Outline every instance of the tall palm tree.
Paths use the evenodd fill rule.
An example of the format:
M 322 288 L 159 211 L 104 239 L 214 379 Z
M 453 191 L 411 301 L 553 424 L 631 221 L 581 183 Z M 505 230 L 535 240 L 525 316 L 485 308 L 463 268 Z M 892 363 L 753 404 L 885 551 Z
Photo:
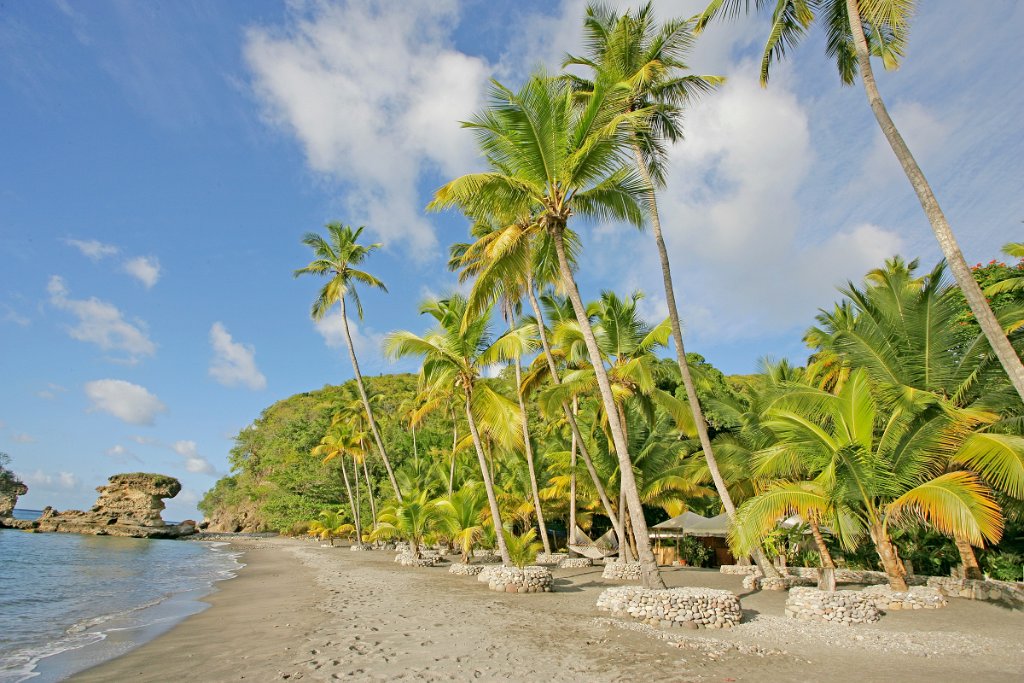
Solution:
M 387 291 L 383 282 L 366 271 L 357 268 L 380 244 L 362 245 L 357 242 L 364 228 L 353 229 L 338 222 L 326 224 L 328 239 L 311 232 L 306 234 L 302 241 L 313 250 L 316 258 L 306 266 L 295 271 L 295 277 L 305 274 L 319 275 L 329 278 L 314 301 L 311 312 L 314 320 L 321 320 L 335 304 L 339 304 L 345 338 L 357 385 L 378 452 L 385 466 L 397 500 L 401 501 L 402 497 L 367 396 L 351 336 L 347 316 L 346 299 L 351 298 L 356 307 L 357 317 L 362 320 L 363 310 L 356 288 L 356 283 Z
M 667 144 L 683 138 L 682 119 L 684 106 L 721 84 L 725 80 L 718 76 L 684 74 L 688 69 L 684 59 L 694 45 L 693 21 L 675 19 L 658 26 L 650 2 L 634 12 L 619 15 L 601 5 L 588 5 L 584 29 L 588 51 L 585 56 L 566 56 L 565 65 L 585 66 L 592 70 L 594 78 L 627 84 L 630 93 L 620 103 L 627 112 L 647 111 L 651 120 L 633 130 L 631 146 L 637 168 L 648 186 L 647 197 L 653 234 L 658 252 L 676 356 L 700 445 L 717 492 L 730 519 L 735 517 L 735 507 L 717 462 L 686 354 L 669 258 L 662 231 L 655 187 L 665 187 Z M 585 100 L 594 89 L 593 80 L 570 76 L 573 86 Z M 764 576 L 775 576 L 775 569 L 759 549 L 755 549 L 754 557 Z
M 521 436 L 518 411 L 513 403 L 478 381 L 482 369 L 508 357 L 507 350 L 492 341 L 490 333 L 489 310 L 465 323 L 466 300 L 458 294 L 445 299 L 429 299 L 421 304 L 420 311 L 432 316 L 437 321 L 437 327 L 422 337 L 408 331 L 391 332 L 385 339 L 384 348 L 391 357 L 417 356 L 424 359 L 420 373 L 422 386 L 429 391 L 434 388 L 445 393 L 456 390 L 461 396 L 467 421 L 487 494 L 492 518 L 497 534 L 497 543 L 503 562 L 508 565 L 511 561 L 501 533 L 502 518 L 480 431 L 482 425 L 490 435 L 511 444 Z
M 627 160 L 632 124 L 646 119 L 646 112 L 622 113 L 616 102 L 627 94 L 621 85 L 598 81 L 586 107 L 575 107 L 573 92 L 565 83 L 537 72 L 515 93 L 494 81 L 487 109 L 465 125 L 475 131 L 491 170 L 465 175 L 439 188 L 428 208 L 439 209 L 458 207 L 468 216 L 518 215 L 533 216 L 551 237 L 558 261 L 561 285 L 573 304 L 593 364 L 623 472 L 623 485 L 640 551 L 645 586 L 665 587 L 649 542 L 641 501 L 633 477 L 625 434 L 617 415 L 608 377 L 576 283 L 566 247 L 566 230 L 571 216 L 620 219 L 641 226 L 644 218 L 643 201 L 646 185 Z
M 358 438 L 353 437 L 352 432 L 340 422 L 335 422 L 328 430 L 317 446 L 312 449 L 312 455 L 322 457 L 324 464 L 336 458 L 342 458 L 340 468 L 350 505 L 358 544 L 363 542 L 358 489 L 358 476 L 356 480 L 355 495 L 348 476 L 343 456 L 351 456 L 355 453 L 363 450 Z M 356 462 L 353 456 L 353 464 Z
M 955 236 L 927 180 L 890 116 L 877 86 L 871 61 L 872 56 L 881 58 L 886 69 L 897 68 L 906 48 L 910 19 L 915 9 L 916 0 L 778 0 L 773 11 L 771 32 L 763 52 L 760 77 L 762 85 L 767 85 L 770 67 L 774 59 L 780 58 L 804 36 L 817 18 L 824 24 L 827 56 L 835 60 L 843 85 L 851 85 L 859 73 L 871 109 L 882 132 L 902 167 L 923 209 L 952 273 L 980 327 L 1020 397 L 1024 401 L 1024 366 L 967 265 Z M 719 14 L 734 15 L 751 10 L 750 0 L 712 0 L 696 22 L 699 31 Z M 771 4 L 764 0 L 756 0 L 753 5 L 756 12 Z
M 491 221 L 477 221 L 472 228 L 476 242 L 469 244 L 455 244 L 449 266 L 459 270 L 460 282 L 475 277 L 468 301 L 467 312 L 473 314 L 493 304 L 496 299 L 522 298 L 524 292 L 531 305 L 537 327 L 537 334 L 549 372 L 548 378 L 556 385 L 561 382 L 545 323 L 545 318 L 537 296 L 538 282 L 542 287 L 557 282 L 559 275 L 552 240 L 541 224 L 531 218 L 518 217 L 503 223 L 494 216 Z M 623 539 L 623 530 L 617 520 L 603 485 L 584 442 L 575 415 L 566 402 L 559 406 L 572 432 L 573 443 L 579 444 L 579 451 L 617 536 Z M 567 247 L 570 262 L 575 264 L 576 235 L 567 230 Z M 517 383 L 523 393 L 523 379 L 517 374 Z M 496 221 L 501 227 L 495 228 L 490 224 Z M 570 538 L 574 537 L 574 528 L 570 528 Z M 575 316 L 569 305 L 568 315 Z
M 488 307 L 496 297 L 500 304 L 502 313 L 510 326 L 506 335 L 515 346 L 512 360 L 523 435 L 524 457 L 528 466 L 535 515 L 544 550 L 548 555 L 552 551 L 547 533 L 539 492 L 535 468 L 535 460 L 527 410 L 521 390 L 522 380 L 521 360 L 524 353 L 535 350 L 535 326 L 528 322 L 518 327 L 516 323 L 516 314 L 521 309 L 522 287 L 528 284 L 521 270 L 504 270 L 505 279 L 485 278 L 476 285 L 488 282 L 484 287 L 475 285 L 468 300 L 467 314 L 471 316 L 477 313 L 474 309 L 482 305 L 482 299 L 489 299 Z M 473 250 L 471 254 L 472 245 L 454 244 L 451 249 L 449 268 L 455 270 L 461 269 L 460 280 L 464 280 L 474 272 L 489 274 L 496 272 L 494 268 L 487 268 L 486 256 L 479 253 L 485 250 Z M 495 232 L 488 225 L 478 223 L 477 228 L 484 235 Z M 525 272 L 533 272 L 528 264 Z

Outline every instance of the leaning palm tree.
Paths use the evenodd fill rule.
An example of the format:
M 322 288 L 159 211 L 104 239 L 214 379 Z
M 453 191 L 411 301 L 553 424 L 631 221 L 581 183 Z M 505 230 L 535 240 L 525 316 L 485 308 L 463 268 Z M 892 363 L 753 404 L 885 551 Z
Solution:
M 560 284 L 571 300 L 590 355 L 624 477 L 623 485 L 640 551 L 645 586 L 665 587 L 649 542 L 641 501 L 633 477 L 625 435 L 616 411 L 608 377 L 576 283 L 566 247 L 566 232 L 570 216 L 625 220 L 642 226 L 647 185 L 627 160 L 632 129 L 648 118 L 646 112 L 622 112 L 617 102 L 628 94 L 622 85 L 598 80 L 585 108 L 575 106 L 573 91 L 562 81 L 537 72 L 515 93 L 496 82 L 492 84 L 489 106 L 472 121 L 464 124 L 475 132 L 491 170 L 459 177 L 438 189 L 428 209 L 458 208 L 470 216 L 532 216 L 551 238 L 559 266 Z
M 965 260 L 959 245 L 931 187 L 889 114 L 876 83 L 871 60 L 872 56 L 881 58 L 885 69 L 897 69 L 906 47 L 910 20 L 916 5 L 915 0 L 782 0 L 771 3 L 764 0 L 712 0 L 696 22 L 699 31 L 719 14 L 734 15 L 751 10 L 751 3 L 757 12 L 773 3 L 772 29 L 762 56 L 760 77 L 762 85 L 767 85 L 772 62 L 783 57 L 807 32 L 817 17 L 825 24 L 827 57 L 835 59 L 843 85 L 851 85 L 860 73 L 869 105 L 882 132 L 901 165 L 917 196 L 952 273 L 980 327 L 1020 397 L 1024 401 L 1024 364 L 1014 349 Z
M 667 144 L 683 138 L 682 121 L 683 107 L 724 82 L 723 77 L 685 74 L 688 68 L 684 60 L 694 44 L 693 21 L 677 19 L 658 25 L 650 2 L 634 12 L 619 15 L 600 5 L 588 5 L 584 28 L 588 50 L 585 56 L 566 56 L 565 65 L 583 66 L 592 70 L 594 77 L 628 84 L 629 94 L 620 104 L 627 112 L 648 111 L 651 120 L 633 131 L 631 146 L 637 168 L 648 185 L 647 196 L 653 234 L 658 253 L 677 360 L 697 434 L 711 476 L 724 508 L 730 519 L 735 517 L 735 507 L 717 462 L 686 355 L 669 258 L 662 231 L 655 186 L 665 187 Z M 593 90 L 593 80 L 570 76 L 573 86 L 584 100 Z M 758 548 L 753 554 L 763 574 L 775 576 L 774 567 Z
M 358 481 L 357 472 L 355 495 L 348 476 L 345 463 L 343 458 L 362 451 L 362 447 L 358 438 L 354 438 L 350 430 L 339 422 L 332 425 L 316 447 L 312 448 L 312 455 L 322 457 L 322 461 L 326 463 L 336 458 L 341 458 L 340 468 L 350 505 L 357 539 L 357 543 L 362 543 L 362 529 L 359 506 Z
M 356 307 L 357 316 L 362 320 L 363 310 L 356 288 L 357 283 L 387 291 L 384 283 L 370 273 L 356 268 L 381 244 L 362 245 L 357 243 L 364 227 L 353 229 L 338 222 L 326 224 L 328 239 L 311 232 L 304 236 L 303 243 L 312 248 L 317 257 L 306 266 L 295 271 L 294 275 L 312 274 L 329 277 L 312 306 L 311 314 L 314 320 L 321 320 L 335 304 L 339 304 L 345 338 L 357 385 L 378 452 L 384 464 L 397 499 L 402 499 L 387 452 L 385 448 L 369 402 L 360 371 L 348 323 L 346 299 L 351 298 Z
M 521 438 L 518 410 L 513 403 L 486 385 L 476 382 L 484 368 L 508 357 L 500 346 L 490 339 L 489 310 L 465 322 L 466 302 L 462 296 L 453 295 L 446 299 L 429 299 L 421 304 L 420 311 L 435 317 L 437 327 L 422 337 L 408 331 L 391 332 L 385 339 L 384 347 L 388 355 L 395 358 L 417 356 L 423 359 L 420 375 L 420 383 L 428 393 L 433 390 L 446 394 L 456 391 L 461 396 L 466 417 L 485 487 L 495 528 L 500 531 L 502 519 L 491 471 L 484 449 L 481 427 L 487 430 L 489 435 L 510 444 Z M 503 562 L 509 564 L 510 560 L 502 535 L 497 533 L 497 543 Z
M 449 267 L 459 270 L 460 282 L 474 277 L 466 311 L 473 314 L 493 304 L 496 299 L 521 299 L 525 293 L 533 311 L 538 337 L 549 374 L 548 379 L 556 385 L 560 383 L 556 360 L 549 340 L 543 312 L 537 296 L 537 288 L 553 284 L 559 279 L 557 260 L 554 256 L 553 242 L 541 224 L 530 217 L 517 217 L 503 224 L 496 216 L 491 218 L 501 226 L 496 228 L 486 221 L 477 221 L 473 227 L 474 243 L 453 245 Z M 579 444 L 579 451 L 607 515 L 611 519 L 617 536 L 622 539 L 623 532 L 584 442 L 574 413 L 566 402 L 560 408 L 572 432 L 573 444 Z M 565 239 L 570 263 L 575 264 L 576 239 L 574 234 L 567 230 Z M 521 373 L 517 373 L 521 410 L 526 411 L 522 399 L 524 391 Z M 535 492 L 536 504 L 539 510 L 539 493 Z M 570 541 L 576 531 L 570 527 Z M 574 316 L 570 304 L 567 315 Z M 541 530 L 547 548 L 546 533 Z

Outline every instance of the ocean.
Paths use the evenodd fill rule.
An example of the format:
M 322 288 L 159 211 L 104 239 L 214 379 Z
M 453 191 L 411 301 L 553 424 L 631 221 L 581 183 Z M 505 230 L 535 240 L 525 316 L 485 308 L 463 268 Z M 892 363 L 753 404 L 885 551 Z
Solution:
M 72 674 L 115 657 L 159 635 L 189 615 L 202 611 L 207 605 L 199 600 L 211 592 L 216 581 L 232 577 L 241 566 L 224 543 L 138 539 L 0 530 L 0 535 L 0 683 L 13 683 L 28 680 L 38 683 L 62 680 Z M 34 519 L 38 511 L 14 510 L 17 518 Z

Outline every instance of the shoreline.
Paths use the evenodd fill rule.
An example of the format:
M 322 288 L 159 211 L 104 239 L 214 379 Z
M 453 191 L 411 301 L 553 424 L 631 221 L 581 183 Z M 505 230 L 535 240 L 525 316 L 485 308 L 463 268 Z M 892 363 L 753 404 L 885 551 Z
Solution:
M 782 617 L 785 594 L 768 591 L 743 594 L 739 578 L 707 570 L 665 569 L 669 585 L 697 585 L 734 590 L 744 603 L 744 623 L 729 631 L 663 630 L 608 617 L 594 606 L 598 594 L 613 583 L 601 580 L 601 567 L 556 571 L 556 593 L 505 596 L 488 590 L 473 577 L 453 576 L 443 567 L 414 569 L 396 566 L 390 551 L 349 552 L 347 547 L 327 548 L 297 538 L 232 539 L 231 543 L 246 565 L 235 578 L 217 583 L 217 591 L 203 599 L 212 607 L 185 619 L 163 634 L 121 656 L 70 677 L 70 681 L 262 680 L 588 680 L 592 681 L 667 680 L 803 681 L 820 678 L 861 683 L 866 680 L 943 681 L 969 677 L 974 682 L 1010 680 L 1024 667 L 1023 614 L 989 604 L 953 599 L 947 609 L 893 613 L 874 625 L 858 627 L 809 624 Z

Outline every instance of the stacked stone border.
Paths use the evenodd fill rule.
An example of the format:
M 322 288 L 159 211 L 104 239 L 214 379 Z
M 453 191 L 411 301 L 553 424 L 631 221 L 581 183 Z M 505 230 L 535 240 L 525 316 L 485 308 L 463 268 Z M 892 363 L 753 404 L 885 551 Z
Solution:
M 553 579 L 550 569 L 546 567 L 530 566 L 520 569 L 515 567 L 495 566 L 488 573 L 488 587 L 491 591 L 510 593 L 535 593 L 552 591 Z
M 597 606 L 599 610 L 611 612 L 613 616 L 627 616 L 654 626 L 715 629 L 730 628 L 740 623 L 742 616 L 740 601 L 736 595 L 726 590 L 687 587 L 667 589 L 652 589 L 629 586 L 608 588 L 598 597 Z
M 402 566 L 413 567 L 431 567 L 436 566 L 442 563 L 443 558 L 435 555 L 431 556 L 422 556 L 418 558 L 414 558 L 412 554 L 407 552 L 397 554 L 394 561 Z
M 558 565 L 563 560 L 568 558 L 568 554 L 564 553 L 539 553 L 534 562 L 535 565 Z
M 790 590 L 785 607 L 785 616 L 805 621 L 821 621 L 846 625 L 873 623 L 880 619 L 880 613 L 874 596 L 861 591 L 844 590 L 830 591 L 822 591 L 815 588 L 795 587 Z
M 602 574 L 603 579 L 617 580 L 638 581 L 642 579 L 642 565 L 637 562 L 626 562 L 614 561 L 605 564 Z
M 948 604 L 945 598 L 938 589 L 924 586 L 911 586 L 907 592 L 896 592 L 886 585 L 876 585 L 865 588 L 861 593 L 874 600 L 877 607 L 883 611 L 929 609 L 943 608 Z
M 480 564 L 466 564 L 459 562 L 455 563 L 452 563 L 449 569 L 449 573 L 462 576 L 474 576 L 478 575 L 484 571 L 485 566 Z
M 567 557 L 559 562 L 557 566 L 564 569 L 581 568 L 585 568 L 593 566 L 593 561 L 591 558 L 583 557 L 577 557 L 573 558 Z
M 960 579 L 944 577 L 927 577 L 927 585 L 938 590 L 944 596 L 986 601 L 997 602 L 1016 609 L 1024 609 L 1024 583 L 1016 583 L 994 580 L 982 580 Z

